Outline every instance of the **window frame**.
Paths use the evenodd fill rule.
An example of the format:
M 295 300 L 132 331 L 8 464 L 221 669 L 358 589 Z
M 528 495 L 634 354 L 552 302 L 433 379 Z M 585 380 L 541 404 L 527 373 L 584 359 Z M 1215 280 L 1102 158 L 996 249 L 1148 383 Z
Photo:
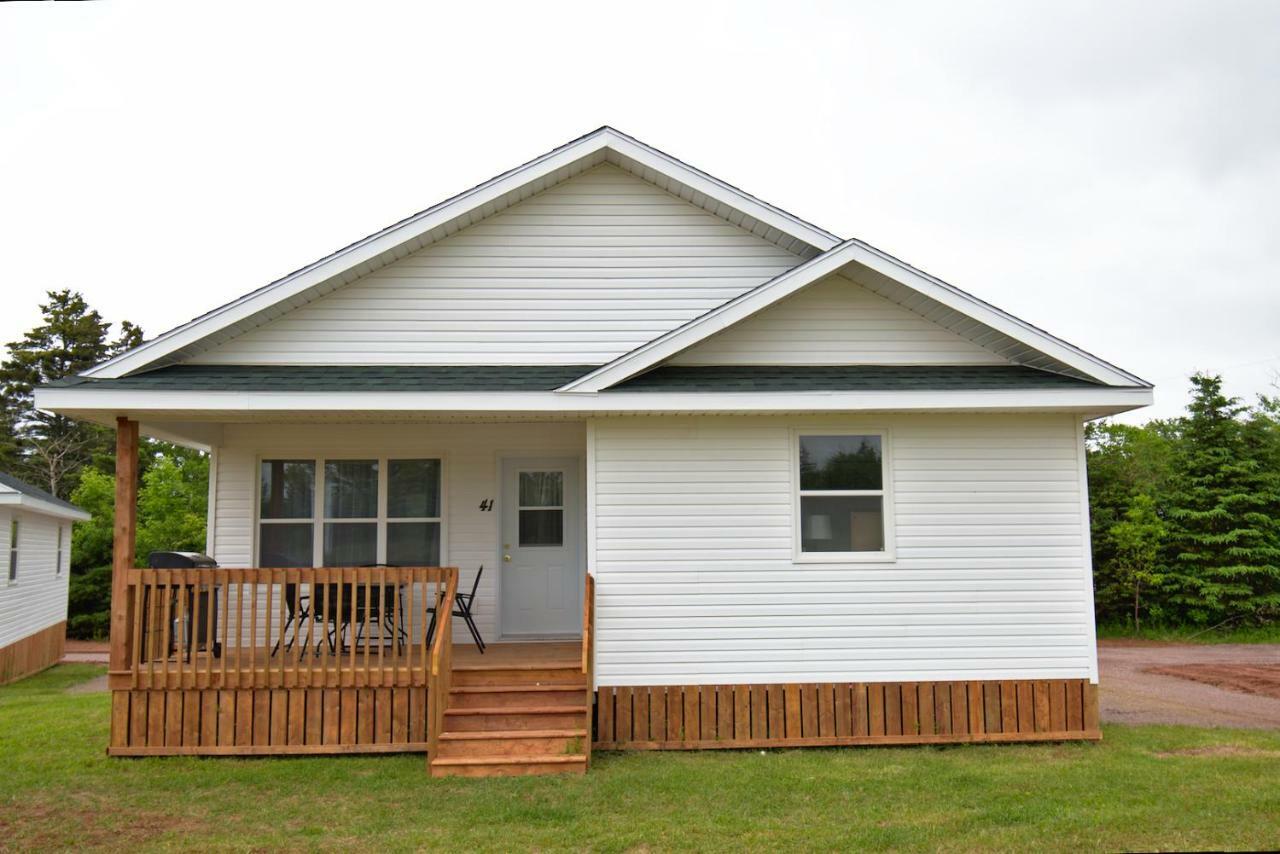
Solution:
M 517 477 L 516 496 L 516 544 L 518 548 L 563 548 L 565 544 L 565 471 L 548 467 L 542 468 L 528 468 L 518 467 L 516 471 Z M 522 513 L 527 510 L 537 511 L 543 510 L 560 512 L 560 542 L 555 544 L 526 544 L 520 541 Z M 561 475 L 561 499 L 559 505 L 525 505 L 522 500 L 520 486 L 520 476 L 524 474 L 542 473 L 553 471 Z
M 19 553 L 21 529 L 20 520 L 16 511 L 10 520 L 7 584 L 12 585 L 17 584 L 20 559 Z
M 885 427 L 831 426 L 793 427 L 790 432 L 790 453 L 789 466 L 792 500 L 793 564 L 887 564 L 896 562 L 896 543 L 894 517 L 892 443 L 890 431 Z M 806 496 L 879 496 L 882 501 L 883 547 L 882 551 L 825 552 L 804 552 L 802 546 L 802 522 L 801 499 Z M 877 436 L 881 444 L 881 490 L 802 490 L 799 470 L 801 438 L 818 436 Z
M 254 565 L 261 565 L 261 524 L 295 524 L 304 523 L 312 525 L 312 567 L 323 567 L 325 524 L 376 524 L 375 563 L 386 564 L 389 524 L 417 522 L 422 523 L 438 523 L 440 527 L 440 566 L 447 563 L 448 534 L 447 507 L 448 461 L 443 453 L 411 450 L 402 452 L 372 454 L 366 453 L 307 453 L 286 451 L 259 455 L 255 457 L 253 543 Z M 309 517 L 267 519 L 261 518 L 262 464 L 272 460 L 307 461 L 315 464 L 312 513 Z M 325 499 L 325 466 L 329 461 L 375 461 L 378 469 L 377 500 L 377 515 L 373 517 L 331 517 L 326 514 Z M 389 516 L 389 463 L 393 460 L 436 460 L 439 464 L 439 517 L 407 517 Z
M 55 577 L 60 576 L 62 567 L 64 550 L 64 530 L 65 526 L 61 523 L 57 524 L 55 570 Z

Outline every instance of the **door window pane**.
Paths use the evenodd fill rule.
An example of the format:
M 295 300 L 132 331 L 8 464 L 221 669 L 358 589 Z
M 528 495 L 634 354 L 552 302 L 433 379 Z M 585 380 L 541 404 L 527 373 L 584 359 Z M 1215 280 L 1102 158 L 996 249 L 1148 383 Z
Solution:
M 323 565 L 331 567 L 354 567 L 371 565 L 377 563 L 377 523 L 326 523 L 324 527 L 323 546 Z
M 844 436 L 801 436 L 800 441 L 800 486 L 802 490 L 880 490 L 882 486 L 882 460 L 881 437 L 873 435 L 848 435 Z
M 440 559 L 440 523 L 434 522 L 422 523 L 412 522 L 388 523 L 387 530 L 387 563 L 394 566 L 438 566 Z
M 520 472 L 519 477 L 519 503 L 521 507 L 559 507 L 563 505 L 563 471 L 536 471 L 534 472 Z
M 263 460 L 260 467 L 261 475 L 260 498 L 261 518 L 273 519 L 286 518 L 310 518 L 314 511 L 314 494 L 315 462 L 307 460 Z
M 377 516 L 378 489 L 378 464 L 376 460 L 334 460 L 325 462 L 325 518 L 373 518 Z
M 259 524 L 259 566 L 268 568 L 277 567 L 311 567 L 313 563 L 313 525 L 309 523 L 287 523 L 283 524 Z
M 392 518 L 415 517 L 435 518 L 440 516 L 440 461 L 433 459 L 417 460 L 388 460 L 388 516 Z
M 563 510 L 521 509 L 519 513 L 519 543 L 521 547 L 532 546 L 559 546 L 563 544 Z
M 801 549 L 805 552 L 875 552 L 884 550 L 883 496 L 802 496 L 800 500 L 801 510 Z

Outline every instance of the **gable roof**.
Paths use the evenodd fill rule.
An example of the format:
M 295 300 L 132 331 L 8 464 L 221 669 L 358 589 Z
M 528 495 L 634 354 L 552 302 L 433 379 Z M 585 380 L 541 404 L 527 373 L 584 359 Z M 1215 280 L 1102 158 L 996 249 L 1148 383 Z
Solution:
M 396 223 L 261 288 L 251 292 L 85 372 L 87 377 L 116 378 L 145 369 L 179 362 L 192 348 L 219 343 L 345 284 L 602 162 L 611 162 L 672 193 L 782 247 L 807 257 L 837 246 L 840 238 L 606 125 L 462 193 Z
M 598 392 L 636 376 L 829 275 L 856 263 L 892 286 L 900 286 L 961 317 L 976 321 L 997 334 L 1000 351 L 1016 362 L 1092 380 L 1111 386 L 1151 388 L 1149 383 L 965 292 L 860 241 L 852 238 L 562 387 L 561 392 Z
M 0 506 L 20 506 L 24 509 L 66 519 L 79 520 L 87 520 L 91 518 L 90 514 L 78 507 L 28 483 L 10 475 L 0 472 Z

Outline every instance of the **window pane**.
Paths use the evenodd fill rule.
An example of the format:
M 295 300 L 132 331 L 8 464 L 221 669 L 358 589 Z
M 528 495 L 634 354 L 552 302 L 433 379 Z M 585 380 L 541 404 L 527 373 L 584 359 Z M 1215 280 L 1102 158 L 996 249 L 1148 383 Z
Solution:
M 264 460 L 261 464 L 261 518 L 311 518 L 313 514 L 315 461 L 288 460 Z
M 440 461 L 432 459 L 417 460 L 389 460 L 388 465 L 388 516 L 393 518 L 400 517 L 440 517 Z
M 372 518 L 377 516 L 378 482 L 378 464 L 376 460 L 342 460 L 325 462 L 325 518 Z
M 801 436 L 800 441 L 800 477 L 802 490 L 877 490 L 882 488 L 882 463 L 881 440 L 880 436 L 869 435 L 865 436 Z
M 387 563 L 394 566 L 438 566 L 440 559 L 440 524 L 435 522 L 425 523 L 387 523 Z
M 324 527 L 323 546 L 323 565 L 330 567 L 357 567 L 375 564 L 377 560 L 377 523 L 326 523 Z
M 259 524 L 259 566 L 268 568 L 275 567 L 311 567 L 313 563 L 313 546 L 312 539 L 313 527 L 311 523 L 290 523 L 286 524 Z
M 801 501 L 801 551 L 806 552 L 876 552 L 884 550 L 883 501 L 882 496 L 802 496 Z
M 559 546 L 563 544 L 563 510 L 519 510 L 519 546 Z
M 520 506 L 528 507 L 563 506 L 563 471 L 544 471 L 542 472 L 521 472 L 519 476 Z

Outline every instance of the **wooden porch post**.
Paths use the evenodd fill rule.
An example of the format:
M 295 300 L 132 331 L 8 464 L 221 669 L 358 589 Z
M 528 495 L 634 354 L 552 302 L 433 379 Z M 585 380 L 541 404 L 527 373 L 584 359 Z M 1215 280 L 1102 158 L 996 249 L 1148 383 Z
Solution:
M 115 467 L 115 507 L 113 541 L 112 603 L 111 607 L 109 669 L 114 672 L 123 671 L 129 668 L 131 659 L 130 634 L 135 603 L 131 601 L 127 575 L 134 565 L 136 538 L 138 480 L 139 423 L 121 416 L 117 418 L 117 433 Z

